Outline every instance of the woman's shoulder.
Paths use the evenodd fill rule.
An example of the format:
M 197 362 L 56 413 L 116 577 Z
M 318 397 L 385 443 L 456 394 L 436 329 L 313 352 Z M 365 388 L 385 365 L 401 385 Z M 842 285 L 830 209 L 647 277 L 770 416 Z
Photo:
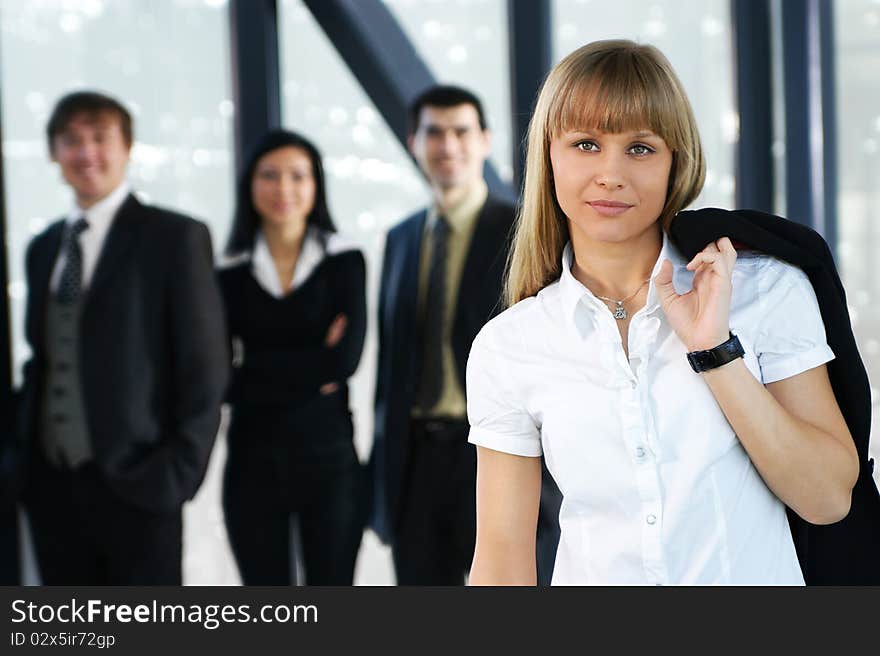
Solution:
M 498 314 L 485 324 L 477 337 L 483 341 L 490 341 L 496 344 L 513 348 L 522 346 L 523 335 L 545 333 L 548 326 L 548 322 L 552 322 L 552 314 L 548 307 L 554 305 L 558 281 L 541 290 L 537 295 L 523 299 Z
M 759 286 L 761 290 L 766 290 L 781 284 L 787 286 L 794 284 L 809 284 L 809 280 L 803 270 L 796 266 L 774 256 L 751 250 L 738 251 L 736 263 L 734 267 L 734 276 L 744 278 Z
M 345 235 L 316 229 L 311 232 L 311 238 L 315 244 L 319 245 L 323 256 L 318 258 L 335 267 L 348 269 L 353 267 L 359 269 L 365 267 L 365 256 L 362 248 L 356 241 Z
M 348 236 L 337 232 L 321 231 L 315 231 L 314 236 L 323 242 L 327 256 L 358 255 L 364 256 L 361 246 L 354 240 Z
M 219 257 L 216 263 L 216 273 L 221 282 L 239 278 L 249 271 L 252 259 L 251 252 L 243 252 L 232 255 L 225 254 Z
M 750 317 L 745 321 L 761 321 L 768 308 L 777 305 L 794 292 L 797 297 L 814 296 L 813 287 L 805 273 L 799 268 L 778 258 L 761 253 L 751 252 L 740 253 L 738 255 L 732 277 L 731 312 L 741 317 Z

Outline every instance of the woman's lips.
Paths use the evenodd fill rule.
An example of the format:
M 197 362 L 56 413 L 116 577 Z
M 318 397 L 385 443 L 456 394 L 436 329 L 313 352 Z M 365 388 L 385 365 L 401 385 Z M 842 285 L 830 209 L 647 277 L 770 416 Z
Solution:
M 601 216 L 613 217 L 621 215 L 633 206 L 623 202 L 603 200 L 598 200 L 586 202 Z

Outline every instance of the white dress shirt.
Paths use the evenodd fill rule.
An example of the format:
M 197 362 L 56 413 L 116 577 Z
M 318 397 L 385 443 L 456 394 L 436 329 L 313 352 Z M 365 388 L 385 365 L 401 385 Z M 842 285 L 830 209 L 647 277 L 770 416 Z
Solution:
M 318 228 L 311 226 L 306 229 L 299 255 L 296 262 L 291 288 L 287 293 L 293 292 L 306 281 L 326 256 L 357 249 L 355 244 L 336 233 L 323 232 Z M 262 231 L 258 231 L 251 256 L 251 266 L 252 274 L 260 286 L 268 293 L 276 298 L 285 297 L 284 286 L 281 281 Z
M 85 218 L 90 226 L 78 236 L 82 254 L 82 272 L 81 289 L 85 290 L 89 285 L 106 238 L 116 214 L 130 193 L 130 187 L 127 181 L 123 181 L 118 187 L 102 200 L 85 210 L 75 205 L 66 217 L 65 230 L 70 230 L 73 224 L 81 218 Z M 50 283 L 50 290 L 56 291 L 60 282 L 60 277 L 67 259 L 63 241 L 54 267 Z
M 629 329 L 629 358 L 625 355 L 612 311 L 571 275 L 572 251 L 570 243 L 564 250 L 561 279 L 489 321 L 474 341 L 467 366 L 468 417 L 471 424 L 470 443 L 521 456 L 543 456 L 562 493 L 561 534 L 552 584 L 765 584 L 804 585 L 783 504 L 765 485 L 704 381 L 688 365 L 685 346 L 670 327 L 651 281 L 645 307 L 633 316 Z M 813 288 L 802 271 L 768 256 L 742 253 L 733 269 L 730 326 L 743 345 L 747 369 L 764 384 L 788 378 L 832 359 Z M 652 278 L 665 257 L 674 263 L 673 283 L 679 294 L 691 289 L 694 275 L 666 236 Z

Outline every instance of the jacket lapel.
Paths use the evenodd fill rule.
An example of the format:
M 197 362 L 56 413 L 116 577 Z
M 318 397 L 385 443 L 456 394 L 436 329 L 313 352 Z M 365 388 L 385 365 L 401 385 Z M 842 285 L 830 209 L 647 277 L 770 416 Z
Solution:
M 131 193 L 117 212 L 100 253 L 94 274 L 85 299 L 85 303 L 96 293 L 112 278 L 112 274 L 122 262 L 126 261 L 126 257 L 136 243 L 136 238 L 140 230 L 143 207 Z
M 51 227 L 47 233 L 45 243 L 39 254 L 34 266 L 32 286 L 29 290 L 28 313 L 26 320 L 28 333 L 32 336 L 34 345 L 42 345 L 45 325 L 45 314 L 51 276 L 59 251 L 65 227 L 65 221 L 61 220 Z
M 454 325 L 459 324 L 459 318 L 462 314 L 461 309 L 474 306 L 479 301 L 482 289 L 481 283 L 498 258 L 506 255 L 504 247 L 507 224 L 497 219 L 493 210 L 493 202 L 490 196 L 483 206 L 477 218 L 459 285 L 456 301 L 456 316 Z M 488 321 L 490 315 L 482 318 L 483 322 Z
M 412 321 L 415 321 L 418 304 L 418 286 L 419 280 L 422 239 L 427 213 L 426 210 L 414 221 L 405 237 L 405 243 L 402 252 L 403 261 L 401 266 L 402 278 L 400 282 L 398 302 L 403 310 L 410 315 Z
M 498 205 L 489 197 L 478 215 L 456 296 L 455 313 L 452 326 L 453 338 L 452 342 L 459 382 L 464 390 L 466 364 L 472 340 L 481 327 L 501 309 L 501 274 L 498 268 L 503 271 L 507 250 L 505 246 L 510 226 L 503 213 L 497 211 Z

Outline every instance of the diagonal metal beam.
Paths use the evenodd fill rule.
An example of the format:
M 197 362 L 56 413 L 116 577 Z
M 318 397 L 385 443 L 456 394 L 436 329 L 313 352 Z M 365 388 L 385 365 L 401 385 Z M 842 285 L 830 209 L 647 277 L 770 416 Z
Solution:
M 410 101 L 423 90 L 436 83 L 436 79 L 388 8 L 379 0 L 303 0 L 305 4 L 321 27 L 402 145 L 406 148 L 407 108 Z M 511 190 L 488 161 L 484 173 L 490 189 L 495 194 L 511 197 Z

